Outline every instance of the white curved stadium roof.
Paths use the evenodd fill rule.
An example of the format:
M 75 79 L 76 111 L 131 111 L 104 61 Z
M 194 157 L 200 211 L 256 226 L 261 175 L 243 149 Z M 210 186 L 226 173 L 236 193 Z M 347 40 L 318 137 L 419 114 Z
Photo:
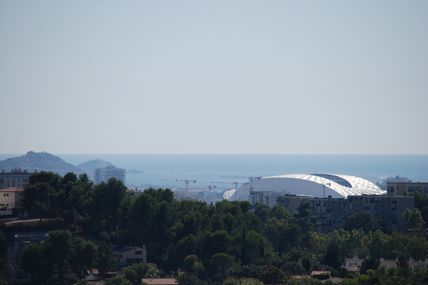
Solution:
M 331 174 L 289 174 L 285 175 L 264 177 L 250 182 L 243 185 L 238 189 L 234 189 L 224 192 L 223 198 L 229 200 L 248 200 L 250 191 L 266 191 L 277 192 L 285 194 L 300 195 L 307 195 L 315 197 L 326 197 L 330 196 L 334 198 L 345 198 L 350 195 L 380 195 L 385 193 L 377 185 L 363 178 L 349 175 Z

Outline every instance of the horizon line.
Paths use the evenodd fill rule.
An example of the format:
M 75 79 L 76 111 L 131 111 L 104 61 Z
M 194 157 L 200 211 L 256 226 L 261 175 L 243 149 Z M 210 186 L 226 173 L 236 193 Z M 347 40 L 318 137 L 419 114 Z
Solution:
M 427 156 L 428 153 L 266 153 L 262 152 L 258 153 L 243 153 L 235 152 L 237 153 L 227 152 L 197 152 L 193 153 L 189 152 L 158 152 L 154 153 L 134 152 L 126 152 L 122 153 L 118 152 L 105 153 L 77 152 L 58 152 L 36 151 L 32 152 L 39 153 L 47 153 L 57 155 L 256 155 L 288 155 L 292 156 L 294 155 L 298 156 L 307 155 L 331 156 L 335 155 L 346 156 L 370 156 L 368 155 L 383 156 Z M 30 151 L 20 153 L 0 153 L 0 155 L 24 155 Z

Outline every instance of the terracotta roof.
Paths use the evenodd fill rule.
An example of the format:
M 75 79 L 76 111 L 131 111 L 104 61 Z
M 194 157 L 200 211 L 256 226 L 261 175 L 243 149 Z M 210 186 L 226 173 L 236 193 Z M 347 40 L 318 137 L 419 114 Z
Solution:
M 176 279 L 172 278 L 144 278 L 143 277 L 142 282 L 149 285 L 176 285 L 177 283 Z

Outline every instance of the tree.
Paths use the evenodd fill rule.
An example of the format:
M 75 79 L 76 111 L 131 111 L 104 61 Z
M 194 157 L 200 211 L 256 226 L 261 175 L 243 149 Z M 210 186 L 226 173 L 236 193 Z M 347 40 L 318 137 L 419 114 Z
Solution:
M 46 284 L 48 279 L 52 276 L 52 267 L 48 264 L 44 255 L 44 251 L 42 246 L 38 244 L 31 244 L 25 248 L 22 254 L 21 259 L 21 264 L 23 269 L 30 274 L 32 284 Z
M 106 281 L 106 285 L 132 285 L 131 282 L 130 282 L 121 275 L 118 275 L 118 276 L 111 278 L 107 279 Z
M 54 203 L 55 189 L 49 184 L 45 182 L 41 182 L 25 187 L 23 194 L 22 204 L 23 210 L 31 216 L 35 216 L 40 218 L 45 217 L 53 217 L 55 213 L 54 207 Z
M 0 280 L 5 280 L 6 278 L 5 274 L 6 270 L 6 266 L 7 264 L 6 260 L 7 246 L 7 242 L 5 237 L 2 231 L 0 231 Z M 2 284 L 1 281 L 0 284 Z
M 212 233 L 204 232 L 201 236 L 200 241 L 198 245 L 198 253 L 201 257 L 204 262 L 209 260 L 212 255 L 222 251 L 226 253 L 230 252 L 231 242 L 231 238 L 229 234 L 224 230 L 220 230 Z
M 256 204 L 254 213 L 262 222 L 266 222 L 266 221 L 268 217 L 270 212 L 270 208 L 267 205 L 263 204 L 258 204 L 260 203 Z
M 44 254 L 47 258 L 48 262 L 48 267 L 53 268 L 58 274 L 58 280 L 59 284 L 66 284 L 65 275 L 70 269 L 70 263 L 72 252 L 72 237 L 70 231 L 57 230 L 49 233 L 49 237 L 47 241 L 42 246 Z
M 361 230 L 365 232 L 374 231 L 378 229 L 382 229 L 381 223 L 380 220 L 376 219 L 372 214 L 362 212 L 364 213 L 358 213 L 348 216 L 346 220 L 344 225 L 344 229 L 350 231 L 354 229 Z
M 283 283 L 286 277 L 284 273 L 279 269 L 277 267 L 271 266 L 266 266 L 260 275 L 259 278 L 261 280 L 266 284 L 278 284 Z
M 223 285 L 264 285 L 260 280 L 253 278 L 240 278 L 228 277 L 223 283 Z
M 311 205 L 309 201 L 305 200 L 299 206 L 297 210 L 297 212 L 294 216 L 295 223 L 300 227 L 303 233 L 314 230 L 316 225 L 316 222 L 314 218 L 312 218 L 311 211 Z
M 132 285 L 140 285 L 141 283 L 141 279 L 145 277 L 152 278 L 158 277 L 159 273 L 156 269 L 151 266 L 144 263 L 137 263 L 135 264 L 134 264 L 124 268 L 121 273 Z
M 345 258 L 349 254 L 348 242 L 350 237 L 349 232 L 344 231 L 343 229 L 339 229 L 330 233 L 328 237 L 328 243 L 327 241 L 326 251 L 323 257 L 323 263 L 332 267 L 338 271 L 341 267 Z
M 117 235 L 118 225 L 118 215 L 122 199 L 126 196 L 126 187 L 121 181 L 114 178 L 112 178 L 106 183 L 102 182 L 94 187 L 92 204 L 90 208 L 95 234 L 105 233 L 108 239 Z
M 110 246 L 104 242 L 100 242 L 97 247 L 97 254 L 95 260 L 96 267 L 97 267 L 99 271 L 102 278 L 106 277 L 108 271 L 112 271 L 117 269 L 117 261 L 114 257 L 113 251 L 112 250 Z
M 420 211 L 416 208 L 414 209 L 406 209 L 404 216 L 406 222 L 409 227 L 409 230 L 412 231 L 419 231 L 423 230 L 425 223 L 424 219 L 423 219 Z
M 206 285 L 207 283 L 197 278 L 194 274 L 186 272 L 180 272 L 178 275 L 177 280 L 178 284 L 181 285 Z
M 91 268 L 95 262 L 96 255 L 97 251 L 95 244 L 93 242 L 85 240 L 81 238 L 75 238 L 71 243 L 71 248 L 72 250 L 70 260 L 70 265 L 72 270 L 79 278 L 83 278 L 86 274 L 87 270 Z
M 235 270 L 236 264 L 233 257 L 225 253 L 217 253 L 210 258 L 209 265 L 209 269 L 211 277 L 215 280 L 220 281 L 226 278 L 229 274 Z
M 281 220 L 287 220 L 289 215 L 288 216 L 288 212 L 284 207 L 277 205 L 275 205 L 271 210 L 269 214 L 269 217 L 274 218 Z
M 66 274 L 72 272 L 76 274 L 79 279 L 83 278 L 86 274 L 86 270 L 90 268 L 94 262 L 96 251 L 95 245 L 91 242 L 80 238 L 73 237 L 69 231 L 65 230 L 59 230 L 55 231 L 51 231 L 47 240 L 39 244 L 32 244 L 25 248 L 21 258 L 21 262 L 24 270 L 30 274 L 34 284 L 43 284 L 50 280 L 54 279 L 57 284 L 66 284 Z
M 190 273 L 194 275 L 199 278 L 203 278 L 205 276 L 206 272 L 206 271 L 202 262 L 196 255 L 189 255 L 184 259 L 183 264 L 183 270 L 188 273 Z

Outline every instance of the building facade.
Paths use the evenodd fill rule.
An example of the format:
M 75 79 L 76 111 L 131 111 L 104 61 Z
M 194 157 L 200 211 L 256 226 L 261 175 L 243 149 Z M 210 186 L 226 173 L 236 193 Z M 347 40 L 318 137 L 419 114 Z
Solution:
M 19 187 L 12 187 L 14 188 L 10 188 L 2 189 L 0 191 L 0 215 L 11 215 L 13 214 L 13 210 L 18 206 L 22 198 L 23 192 L 24 189 Z
M 48 232 L 23 232 L 21 233 L 17 233 L 13 235 L 13 239 L 10 240 L 7 249 L 8 253 L 8 269 L 10 276 L 11 281 L 21 285 L 21 282 L 27 283 L 30 279 L 30 275 L 24 271 L 21 266 L 21 257 L 23 252 L 26 247 L 30 245 L 35 243 L 39 243 L 49 238 Z
M 404 216 L 406 209 L 414 209 L 415 205 L 415 200 L 413 196 L 398 196 L 384 195 L 380 196 L 372 195 L 362 196 L 349 196 L 347 200 L 348 206 L 348 214 L 357 213 L 369 213 L 382 222 L 386 227 L 391 229 L 406 230 L 407 226 Z
M 147 262 L 147 251 L 145 246 L 141 247 L 125 247 L 114 250 L 114 255 L 118 258 L 118 262 L 120 267 L 124 267 L 135 263 Z
M 306 200 L 310 203 L 312 216 L 317 222 L 317 230 L 321 232 L 328 232 L 343 225 L 349 215 L 360 213 L 368 213 L 372 215 L 388 228 L 406 231 L 407 227 L 404 216 L 406 209 L 414 209 L 415 205 L 415 201 L 413 196 L 372 195 L 351 195 L 346 198 L 316 198 L 301 196 L 285 195 L 277 198 L 277 203 L 287 209 L 290 214 L 295 214 L 299 206 Z
M 318 231 L 323 232 L 328 232 L 333 230 L 341 226 L 345 223 L 348 211 L 347 204 L 347 200 L 342 198 L 315 198 L 310 200 L 312 217 L 316 219 L 317 222 L 316 227 Z
M 251 192 L 250 193 L 250 203 L 254 205 L 257 204 L 264 204 L 270 207 L 276 206 L 278 198 L 282 195 L 280 193 L 269 191 L 253 191 Z
M 10 172 L 3 170 L 0 172 L 0 189 L 2 189 L 14 187 L 23 187 L 27 184 L 29 183 L 29 178 L 31 174 L 27 170 L 15 169 L 16 170 L 8 171 Z
M 97 185 L 98 184 L 102 182 L 107 182 L 109 179 L 114 178 L 123 182 L 124 184 L 126 181 L 126 173 L 125 169 L 118 168 L 113 166 L 106 166 L 108 167 L 96 169 L 95 172 L 94 177 L 94 181 Z
M 285 208 L 290 214 L 294 214 L 298 212 L 297 211 L 302 202 L 306 200 L 310 200 L 313 198 L 311 197 L 306 196 L 289 195 L 285 195 L 278 197 L 277 204 Z
M 407 195 L 411 194 L 416 193 L 427 195 L 428 193 L 428 182 L 413 182 L 410 180 L 406 178 L 400 177 L 397 177 L 393 178 L 388 178 L 386 181 L 387 187 L 387 191 L 388 195 Z

